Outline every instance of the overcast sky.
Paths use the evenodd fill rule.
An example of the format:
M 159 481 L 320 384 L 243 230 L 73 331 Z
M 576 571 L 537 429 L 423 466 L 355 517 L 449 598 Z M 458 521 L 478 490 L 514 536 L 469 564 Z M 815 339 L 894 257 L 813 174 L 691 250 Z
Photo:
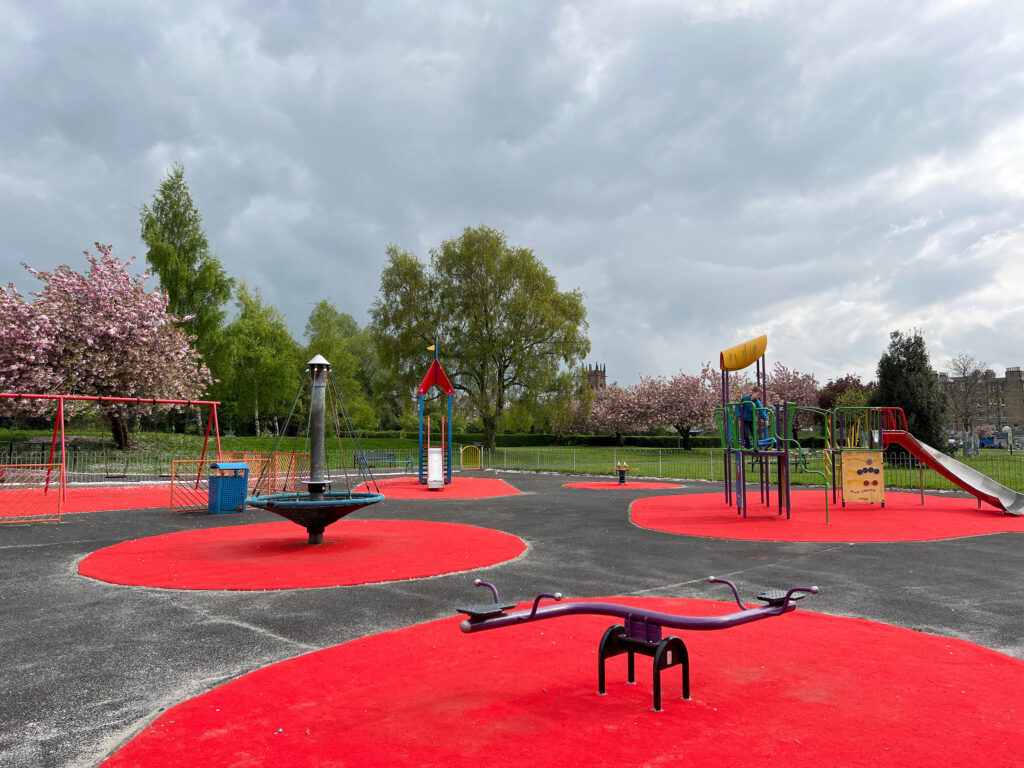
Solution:
M 87 267 L 80 252 L 100 240 L 145 270 L 137 216 L 175 160 L 181 162 L 212 248 L 230 274 L 257 287 L 284 315 L 298 341 L 313 303 L 325 298 L 366 325 L 389 242 L 428 258 L 430 249 L 469 226 L 490 225 L 533 251 L 565 289 L 584 291 L 593 348 L 586 360 L 607 364 L 608 380 L 630 385 L 643 376 L 695 371 L 723 348 L 767 332 L 768 358 L 824 380 L 849 372 L 871 378 L 892 329 L 922 329 L 936 369 L 963 351 L 997 369 L 1024 364 L 1024 19 L 1020 2 L 915 1 L 499 2 L 271 2 L 67 2 L 0 0 L 0 280 L 27 292 L 39 285 L 18 265 Z

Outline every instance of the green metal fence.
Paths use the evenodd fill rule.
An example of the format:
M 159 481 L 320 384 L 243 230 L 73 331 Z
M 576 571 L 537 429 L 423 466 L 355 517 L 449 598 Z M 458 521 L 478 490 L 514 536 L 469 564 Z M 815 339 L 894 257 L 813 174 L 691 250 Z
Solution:
M 606 448 L 596 447 L 508 447 L 482 452 L 483 468 L 611 476 L 616 465 L 624 463 L 630 466 L 630 477 L 723 481 L 723 451 L 708 449 Z M 68 450 L 68 482 L 141 481 L 170 479 L 172 460 L 186 457 L 153 452 L 89 451 Z M 371 471 L 400 474 L 418 471 L 418 457 L 415 449 L 365 451 L 361 456 L 348 452 L 328 451 L 327 463 L 331 471 L 358 467 L 362 456 Z M 1015 491 L 1024 492 L 1024 454 L 984 450 L 978 457 L 959 460 Z M 885 460 L 886 487 L 898 488 L 955 489 L 954 485 L 933 470 L 918 464 L 911 456 Z M 804 459 L 803 467 L 794 459 L 790 464 L 793 485 L 821 485 L 823 472 L 830 474 L 825 455 L 817 451 Z M 0 464 L 47 463 L 50 446 L 21 451 L 0 451 Z M 458 451 L 453 450 L 454 469 L 459 470 Z M 211 452 L 206 459 L 213 462 L 216 456 Z M 771 480 L 775 481 L 774 465 Z

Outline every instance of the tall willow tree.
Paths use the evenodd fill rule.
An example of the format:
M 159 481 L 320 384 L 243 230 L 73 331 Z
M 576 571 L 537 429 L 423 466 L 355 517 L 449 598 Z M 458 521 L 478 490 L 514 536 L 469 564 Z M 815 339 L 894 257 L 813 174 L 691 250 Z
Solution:
M 396 245 L 387 246 L 387 262 L 381 276 L 380 292 L 371 309 L 371 332 L 380 357 L 382 375 L 401 391 L 410 392 L 426 371 L 430 361 L 429 344 L 439 342 L 441 359 L 455 389 L 463 391 L 484 424 L 484 447 L 493 448 L 498 422 L 508 406 L 519 399 L 548 397 L 574 380 L 564 371 L 578 369 L 590 346 L 581 291 L 560 291 L 556 280 L 529 249 L 510 245 L 502 232 L 483 226 L 465 229 L 459 237 L 447 240 L 432 251 L 429 266 Z

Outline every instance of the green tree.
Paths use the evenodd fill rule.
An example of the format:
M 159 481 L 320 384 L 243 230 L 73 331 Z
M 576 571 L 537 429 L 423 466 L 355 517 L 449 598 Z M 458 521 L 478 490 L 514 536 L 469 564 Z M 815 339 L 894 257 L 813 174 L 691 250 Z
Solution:
M 865 397 L 874 388 L 874 383 L 864 384 L 856 374 L 847 374 L 842 377 L 831 379 L 818 391 L 817 404 L 820 409 L 827 410 L 834 408 L 842 395 L 849 391 L 864 393 Z M 847 400 L 854 396 L 850 395 Z
M 536 419 L 555 435 L 557 443 L 566 434 L 583 430 L 590 415 L 594 399 L 594 391 L 588 383 L 585 372 L 581 367 L 575 370 L 568 370 L 562 373 L 563 381 L 556 387 L 554 392 L 550 394 L 540 402 Z
M 230 374 L 224 383 L 227 390 L 233 394 L 239 423 L 251 422 L 255 435 L 265 431 L 268 417 L 276 432 L 281 418 L 285 416 L 298 387 L 302 372 L 301 349 L 291 336 L 279 310 L 264 303 L 258 290 L 251 290 L 244 282 L 239 284 L 235 296 L 240 315 L 226 328 L 226 345 L 231 365 Z
M 230 300 L 233 282 L 211 250 L 202 226 L 202 217 L 193 202 L 181 163 L 175 163 L 161 183 L 150 205 L 140 206 L 141 236 L 148 248 L 146 256 L 147 261 L 169 298 L 168 311 L 183 319 L 182 324 L 186 331 L 197 338 L 196 347 L 205 356 L 211 356 L 220 342 L 220 334 L 226 314 L 226 304 Z
M 432 251 L 429 268 L 410 253 L 390 244 L 379 293 L 371 309 L 373 338 L 380 357 L 381 375 L 398 394 L 411 392 L 430 365 L 426 346 L 438 341 L 443 364 L 454 387 L 464 393 L 482 420 L 484 448 L 493 448 L 497 426 L 508 405 L 520 400 L 545 398 L 565 388 L 573 379 L 560 374 L 566 369 L 576 369 L 589 349 L 586 315 L 581 291 L 560 292 L 557 281 L 529 249 L 510 245 L 505 234 L 485 226 L 465 229 L 459 237 L 447 240 Z
M 889 346 L 880 358 L 877 369 L 878 383 L 873 398 L 873 405 L 902 408 L 906 416 L 909 431 L 922 442 L 941 450 L 948 450 L 946 431 L 947 400 L 931 367 L 924 339 L 919 330 L 913 330 L 906 334 L 896 331 L 891 332 Z
M 322 300 L 313 307 L 305 327 L 307 361 L 317 354 L 323 355 L 331 364 L 333 377 L 338 386 L 347 411 L 355 426 L 363 429 L 377 427 L 377 420 L 368 400 L 366 391 L 359 376 L 362 366 L 359 357 L 365 357 L 363 341 L 365 337 L 354 318 L 347 314 L 339 311 L 327 300 Z
M 874 388 L 869 386 L 862 389 L 851 387 L 844 390 L 836 397 L 833 403 L 833 408 L 863 408 L 868 406 L 874 393 Z

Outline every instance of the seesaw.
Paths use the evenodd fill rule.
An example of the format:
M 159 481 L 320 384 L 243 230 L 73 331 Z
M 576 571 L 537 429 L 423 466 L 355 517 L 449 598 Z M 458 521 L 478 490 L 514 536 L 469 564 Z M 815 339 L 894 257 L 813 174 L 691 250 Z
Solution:
M 495 602 L 458 607 L 457 611 L 469 616 L 460 623 L 460 630 L 467 633 L 518 625 L 527 622 L 576 615 L 603 615 L 619 617 L 624 623 L 613 625 L 606 630 L 599 646 L 598 694 L 605 695 L 605 659 L 628 653 L 628 683 L 635 683 L 634 654 L 653 657 L 653 710 L 661 712 L 661 670 L 681 665 L 684 700 L 690 700 L 689 658 L 687 648 L 680 637 L 672 635 L 663 638 L 663 628 L 700 631 L 725 629 L 781 615 L 796 609 L 795 601 L 801 599 L 807 594 L 819 594 L 818 586 L 767 590 L 756 597 L 766 605 L 750 608 L 742 604 L 736 586 L 729 580 L 710 577 L 709 583 L 725 584 L 730 587 L 740 610 L 729 614 L 707 617 L 695 617 L 663 613 L 615 603 L 576 601 L 561 602 L 561 593 L 542 593 L 537 595 L 531 608 L 512 611 L 515 603 L 502 603 L 496 587 L 491 583 L 477 579 L 473 585 L 488 587 L 493 595 Z M 541 599 L 553 599 L 560 604 L 540 606 Z

